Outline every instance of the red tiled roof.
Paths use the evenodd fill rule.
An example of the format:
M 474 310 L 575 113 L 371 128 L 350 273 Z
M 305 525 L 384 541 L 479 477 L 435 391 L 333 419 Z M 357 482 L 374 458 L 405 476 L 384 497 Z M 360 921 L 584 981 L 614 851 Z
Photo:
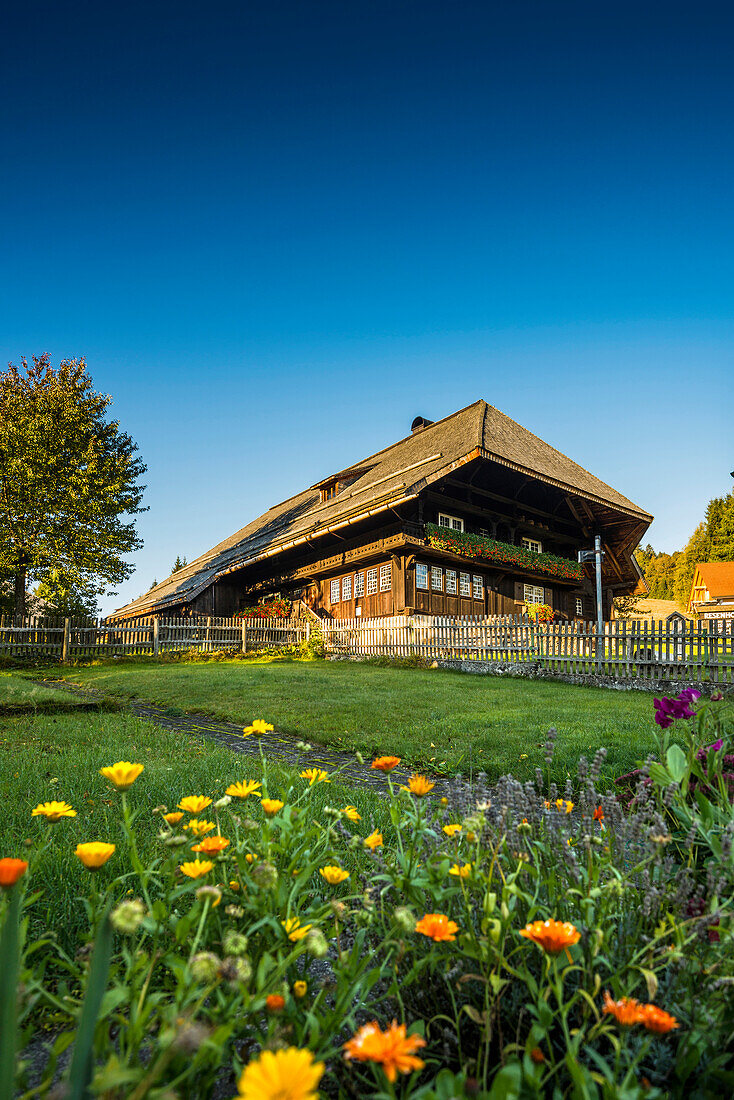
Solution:
M 703 582 L 708 590 L 712 600 L 734 595 L 734 562 L 709 562 L 697 564 L 697 569 L 700 573 Z

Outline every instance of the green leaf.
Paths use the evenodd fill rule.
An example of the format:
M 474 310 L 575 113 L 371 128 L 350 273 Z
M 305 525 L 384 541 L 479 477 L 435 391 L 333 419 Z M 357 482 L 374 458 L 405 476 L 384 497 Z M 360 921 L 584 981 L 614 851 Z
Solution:
M 9 902 L 5 921 L 0 938 L 0 1097 L 11 1097 L 14 1093 L 15 1059 L 17 1036 L 17 989 L 20 959 L 19 923 L 21 888 L 16 884 L 9 891 Z
M 666 760 L 667 768 L 674 782 L 681 783 L 688 769 L 687 759 L 682 749 L 677 745 L 670 746 L 666 755 Z
M 112 926 L 109 922 L 109 908 L 102 918 L 92 954 L 86 992 L 82 1008 L 69 1075 L 67 1100 L 87 1100 L 91 1095 L 89 1087 L 93 1071 L 93 1046 L 95 1029 L 103 999 L 108 978 L 112 941 Z

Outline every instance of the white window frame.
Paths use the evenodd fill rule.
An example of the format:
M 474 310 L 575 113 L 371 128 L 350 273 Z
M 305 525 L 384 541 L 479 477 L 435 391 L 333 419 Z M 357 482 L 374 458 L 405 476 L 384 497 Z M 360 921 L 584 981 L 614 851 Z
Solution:
M 583 616 L 584 611 L 583 604 L 583 597 L 576 597 L 575 600 L 576 616 Z
M 431 565 L 431 591 L 443 591 L 443 569 L 439 566 Z
M 458 591 L 458 584 L 457 571 L 447 569 L 445 575 L 445 591 L 447 595 L 456 595 Z
M 523 598 L 526 604 L 542 604 L 545 602 L 544 595 L 544 588 L 540 586 L 529 584 L 524 584 Z M 538 593 L 540 593 L 540 598 L 538 598 Z
M 522 537 L 521 542 L 522 547 L 534 553 L 541 553 L 543 552 L 541 540 L 529 537 Z
M 341 592 L 342 602 L 350 601 L 352 598 L 352 577 L 351 574 L 342 578 L 341 586 L 342 590 Z
M 330 587 L 330 600 L 332 604 L 340 603 L 340 580 L 337 578 L 331 580 Z
M 416 563 L 415 570 L 415 576 L 416 590 L 429 591 L 429 568 L 427 564 L 420 563 Z
M 378 589 L 378 572 L 377 568 L 371 568 L 366 571 L 366 594 L 369 596 L 377 593 Z
M 462 597 L 471 597 L 471 575 L 468 573 L 460 572 L 459 577 L 459 592 Z
M 472 575 L 472 595 L 474 600 L 484 600 L 484 588 L 483 577 L 479 575 Z
M 365 583 L 364 572 L 359 572 L 355 574 L 354 585 L 354 595 L 356 599 L 364 596 L 364 587 Z
M 459 517 L 444 513 L 439 513 L 438 520 L 438 526 L 446 528 L 453 531 L 463 533 L 465 529 L 464 520 Z
M 391 591 L 392 585 L 391 563 L 385 563 L 380 566 L 380 592 L 386 592 Z

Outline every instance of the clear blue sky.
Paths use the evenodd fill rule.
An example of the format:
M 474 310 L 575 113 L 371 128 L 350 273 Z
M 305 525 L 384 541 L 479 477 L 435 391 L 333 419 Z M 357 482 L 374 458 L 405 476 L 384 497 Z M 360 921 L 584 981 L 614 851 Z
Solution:
M 120 604 L 166 576 L 177 553 L 193 558 L 277 501 L 406 434 L 416 413 L 436 419 L 482 396 L 654 513 L 651 541 L 666 551 L 683 545 L 711 496 L 729 491 L 734 463 L 734 201 L 732 50 L 734 15 L 729 4 L 372 1 L 224 3 L 29 3 L 6 10 L 2 35 L 0 216 L 2 220 L 1 362 L 48 351 L 54 359 L 85 355 L 98 388 L 114 395 L 114 412 L 137 441 L 150 470 L 136 574 L 103 609 Z

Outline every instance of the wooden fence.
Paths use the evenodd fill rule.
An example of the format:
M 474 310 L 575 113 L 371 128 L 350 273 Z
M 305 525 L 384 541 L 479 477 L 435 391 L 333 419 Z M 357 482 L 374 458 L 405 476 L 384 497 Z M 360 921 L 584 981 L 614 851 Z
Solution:
M 246 619 L 213 617 L 158 618 L 153 617 L 114 621 L 104 620 L 76 621 L 69 619 L 27 619 L 18 624 L 0 620 L 0 655 L 40 656 L 45 655 L 66 661 L 80 658 L 122 655 L 153 655 L 195 648 L 204 652 L 233 647 L 246 650 L 295 644 L 308 639 L 311 625 L 305 620 L 266 619 Z

